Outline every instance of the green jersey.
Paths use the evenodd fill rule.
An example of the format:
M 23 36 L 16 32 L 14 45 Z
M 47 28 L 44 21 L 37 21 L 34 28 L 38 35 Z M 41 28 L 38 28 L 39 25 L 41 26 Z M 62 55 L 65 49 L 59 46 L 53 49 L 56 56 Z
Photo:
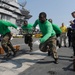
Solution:
M 43 43 L 49 38 L 56 35 L 55 31 L 54 31 L 52 26 L 50 22 L 47 20 L 43 23 L 41 23 L 39 19 L 37 19 L 34 24 L 33 27 L 35 28 L 38 24 L 43 36 L 40 40 L 40 43 Z
M 18 26 L 7 21 L 1 20 L 0 21 L 0 33 L 1 35 L 5 35 L 6 33 L 11 32 L 9 28 L 7 27 L 13 27 L 17 29 Z
M 26 24 L 28 25 L 24 25 L 21 27 L 25 32 L 29 33 L 32 33 L 33 25 L 31 24 Z
M 53 28 L 57 35 L 60 34 L 61 34 L 62 31 L 61 30 L 59 26 L 55 24 L 52 23 Z

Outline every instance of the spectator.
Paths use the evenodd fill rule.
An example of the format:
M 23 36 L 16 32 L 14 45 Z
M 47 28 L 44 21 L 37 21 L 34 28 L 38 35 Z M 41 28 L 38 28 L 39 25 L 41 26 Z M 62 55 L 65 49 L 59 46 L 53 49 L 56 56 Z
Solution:
M 74 19 L 73 22 L 71 19 L 70 24 L 70 25 L 72 28 L 72 44 L 74 55 L 72 56 L 75 56 L 75 11 L 71 13 L 71 14 Z
M 66 46 L 66 42 L 67 34 L 66 36 L 67 32 L 67 28 L 64 24 L 63 22 L 60 28 L 62 32 L 60 36 L 60 43 L 62 47 L 62 41 L 64 41 L 64 47 L 68 47 Z

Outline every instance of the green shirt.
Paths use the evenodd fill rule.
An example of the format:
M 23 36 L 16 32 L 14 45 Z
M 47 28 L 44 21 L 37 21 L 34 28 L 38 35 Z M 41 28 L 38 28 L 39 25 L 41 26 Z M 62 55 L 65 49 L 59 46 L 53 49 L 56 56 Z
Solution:
M 6 33 L 11 32 L 9 28 L 7 27 L 13 27 L 17 29 L 18 26 L 9 22 L 2 20 L 0 20 L 0 33 L 1 35 L 5 35 Z
M 62 31 L 61 30 L 59 26 L 55 24 L 52 23 L 53 28 L 56 33 L 57 34 L 61 34 Z
M 50 22 L 47 20 L 43 23 L 40 22 L 39 19 L 37 19 L 34 24 L 33 27 L 35 28 L 38 24 L 39 26 L 39 27 L 43 35 L 44 36 L 40 39 L 40 43 L 43 43 L 49 38 L 56 35 L 55 31 L 54 31 L 52 26 Z
M 30 29 L 34 26 L 31 24 L 26 24 L 28 25 L 24 25 L 21 27 L 23 30 Z
M 31 24 L 26 24 L 28 25 L 24 25 L 21 27 L 24 31 L 28 31 L 30 34 L 32 31 L 33 25 Z

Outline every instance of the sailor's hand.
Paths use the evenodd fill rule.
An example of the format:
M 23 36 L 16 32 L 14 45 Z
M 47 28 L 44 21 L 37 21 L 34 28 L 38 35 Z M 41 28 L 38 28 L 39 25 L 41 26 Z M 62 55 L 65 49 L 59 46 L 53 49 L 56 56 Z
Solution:
M 20 31 L 20 28 L 18 26 L 17 31 Z
M 75 23 L 71 20 L 70 23 L 73 24 Z

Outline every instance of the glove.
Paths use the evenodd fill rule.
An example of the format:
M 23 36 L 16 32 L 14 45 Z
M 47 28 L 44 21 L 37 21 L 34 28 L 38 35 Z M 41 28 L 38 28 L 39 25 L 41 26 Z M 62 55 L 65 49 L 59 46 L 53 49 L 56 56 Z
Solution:
M 34 26 L 32 30 L 33 30 L 34 33 L 35 29 Z
M 10 40 L 14 39 L 13 38 L 12 36 Z
M 17 31 L 20 31 L 20 28 L 18 26 Z
M 34 44 L 39 46 L 40 45 L 40 41 L 38 39 L 37 41 L 32 44 Z

